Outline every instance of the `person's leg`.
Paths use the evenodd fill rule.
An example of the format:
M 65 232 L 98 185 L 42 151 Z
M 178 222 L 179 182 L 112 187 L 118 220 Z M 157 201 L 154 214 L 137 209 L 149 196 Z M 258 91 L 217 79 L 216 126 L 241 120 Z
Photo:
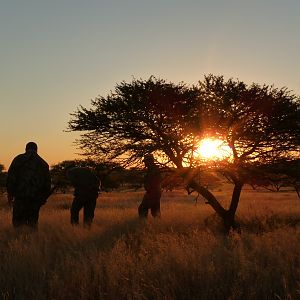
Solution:
M 151 197 L 152 202 L 151 207 L 151 213 L 153 217 L 159 217 L 161 216 L 160 207 L 160 202 L 161 194 L 159 193 L 153 193 L 153 195 Z
M 21 204 L 14 203 L 13 207 L 12 222 L 13 226 L 16 228 L 18 227 L 26 224 L 26 212 L 24 208 Z
M 75 225 L 79 224 L 79 213 L 82 207 L 83 207 L 83 203 L 82 203 L 81 199 L 75 196 L 71 206 L 70 212 L 71 214 L 71 224 Z
M 28 209 L 27 220 L 27 224 L 31 227 L 35 229 L 37 229 L 38 225 L 39 214 L 40 206 L 34 205 L 29 211 Z
M 149 203 L 149 194 L 150 193 L 146 192 L 141 203 L 138 208 L 139 217 L 142 218 L 147 218 L 148 214 L 149 205 L 148 201 Z
M 90 227 L 93 221 L 95 208 L 96 206 L 96 202 L 97 198 L 93 198 L 95 197 L 88 199 L 87 200 L 84 204 L 84 225 Z

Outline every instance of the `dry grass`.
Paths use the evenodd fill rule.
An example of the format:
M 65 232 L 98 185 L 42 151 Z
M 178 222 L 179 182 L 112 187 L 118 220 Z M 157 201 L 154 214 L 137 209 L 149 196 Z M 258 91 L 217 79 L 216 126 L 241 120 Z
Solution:
M 238 217 L 243 229 L 241 234 L 234 233 L 226 237 L 219 233 L 218 223 L 210 207 L 200 199 L 196 206 L 191 196 L 187 196 L 182 192 L 164 193 L 162 201 L 162 218 L 156 221 L 151 218 L 145 223 L 137 219 L 137 208 L 143 192 L 104 193 L 99 197 L 95 221 L 90 231 L 81 227 L 72 227 L 69 223 L 69 215 L 70 195 L 54 195 L 41 210 L 39 232 L 31 232 L 25 229 L 16 231 L 11 227 L 10 212 L 5 207 L 3 198 L 0 202 L 0 299 L 300 299 L 300 202 L 295 193 L 287 192 L 282 193 L 260 192 L 244 190 L 238 212 Z M 215 191 L 224 203 L 228 200 L 229 190 L 224 186 L 221 191 Z

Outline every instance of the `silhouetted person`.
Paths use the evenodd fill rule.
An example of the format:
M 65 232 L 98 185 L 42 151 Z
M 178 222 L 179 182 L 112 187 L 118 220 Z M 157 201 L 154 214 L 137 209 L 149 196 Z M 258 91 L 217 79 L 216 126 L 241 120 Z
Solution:
M 72 167 L 67 169 L 67 176 L 71 182 L 74 187 L 74 198 L 71 207 L 71 224 L 75 225 L 79 223 L 79 213 L 82 208 L 84 209 L 84 225 L 89 227 L 93 221 L 96 202 L 99 192 L 100 180 L 89 168 L 85 167 Z
M 143 161 L 147 169 L 144 179 L 144 187 L 146 191 L 144 195 L 143 199 L 138 209 L 139 215 L 141 217 L 147 217 L 149 208 L 153 217 L 160 216 L 160 209 L 161 187 L 161 177 L 159 169 L 154 162 L 154 158 L 152 154 L 149 154 L 145 156 Z
M 12 202 L 13 211 L 12 222 L 14 227 L 17 227 L 21 225 L 28 225 L 32 227 L 37 227 L 40 207 L 44 204 L 50 193 L 51 185 L 51 181 L 49 169 L 49 165 L 37 154 L 37 144 L 33 142 L 30 142 L 26 144 L 25 153 L 19 155 L 14 158 L 8 170 L 7 179 L 7 186 L 8 200 L 11 205 Z

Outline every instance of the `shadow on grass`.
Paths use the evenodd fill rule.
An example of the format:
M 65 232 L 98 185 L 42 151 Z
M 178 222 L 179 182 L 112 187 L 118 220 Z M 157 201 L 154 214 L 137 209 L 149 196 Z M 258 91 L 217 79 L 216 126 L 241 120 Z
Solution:
M 138 237 L 142 232 L 145 228 L 147 224 L 147 221 L 137 218 L 127 220 L 118 224 L 113 225 L 105 230 L 99 234 L 96 231 L 88 243 L 92 246 L 96 246 L 99 249 L 104 250 L 108 250 L 114 246 L 115 242 L 122 238 L 126 240 L 131 236 Z
M 281 228 L 295 228 L 300 226 L 300 217 L 296 215 L 292 215 L 286 216 L 274 213 L 272 214 L 268 214 L 263 216 L 259 216 L 255 217 L 251 216 L 251 219 L 245 219 L 240 221 L 241 226 L 242 230 L 249 233 L 260 234 L 277 230 Z

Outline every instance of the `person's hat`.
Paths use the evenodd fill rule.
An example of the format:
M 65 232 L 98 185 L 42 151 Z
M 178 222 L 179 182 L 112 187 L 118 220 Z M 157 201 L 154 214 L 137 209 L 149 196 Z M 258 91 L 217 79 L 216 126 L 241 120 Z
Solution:
M 69 170 L 74 168 L 77 167 L 76 163 L 72 161 L 68 162 L 64 165 L 64 168 L 63 166 L 64 171 L 68 172 Z
M 150 152 L 148 155 L 147 153 L 144 157 L 143 162 L 148 161 L 153 161 L 154 163 L 154 157 Z

